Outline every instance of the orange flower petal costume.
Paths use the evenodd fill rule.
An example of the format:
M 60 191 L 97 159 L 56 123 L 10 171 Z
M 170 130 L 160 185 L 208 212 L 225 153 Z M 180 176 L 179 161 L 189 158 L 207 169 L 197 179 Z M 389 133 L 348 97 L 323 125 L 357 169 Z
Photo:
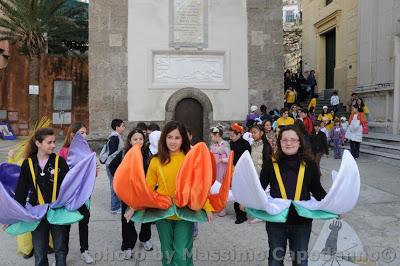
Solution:
M 218 194 L 209 195 L 209 199 L 211 204 L 216 212 L 218 212 L 222 211 L 225 207 L 227 203 L 232 180 L 233 172 L 233 164 L 234 152 L 232 151 L 229 156 L 227 169 Z
M 178 174 L 176 181 L 176 190 L 173 199 L 173 203 L 179 208 L 187 207 L 194 211 L 198 211 L 202 209 L 207 199 L 209 199 L 211 204 L 216 211 L 222 210 L 226 205 L 232 178 L 233 166 L 233 153 L 230 154 L 226 175 L 218 194 L 210 195 L 210 189 L 212 184 L 215 179 L 215 160 L 205 143 L 198 143 L 189 151 L 184 160 Z M 143 165 L 143 161 L 140 146 L 136 145 L 128 151 L 115 174 L 113 183 L 114 189 L 119 198 L 129 206 L 136 210 L 151 208 L 166 210 L 172 206 L 172 201 L 170 197 L 161 195 L 149 188 L 146 183 Z
M 167 209 L 173 204 L 170 197 L 161 195 L 154 191 L 150 190 L 146 183 L 141 150 L 139 145 L 134 145 L 125 156 L 120 165 L 115 173 L 113 182 L 114 190 L 120 199 L 129 206 L 136 210 L 148 208 Z

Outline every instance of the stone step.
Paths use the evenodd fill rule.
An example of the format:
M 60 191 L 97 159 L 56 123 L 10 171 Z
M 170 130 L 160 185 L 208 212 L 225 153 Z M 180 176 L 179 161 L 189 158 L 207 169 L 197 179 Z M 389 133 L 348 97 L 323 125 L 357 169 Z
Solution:
M 371 142 L 367 141 L 363 141 L 360 146 L 364 149 L 372 150 L 378 152 L 383 152 L 389 154 L 395 155 L 399 155 L 400 157 L 400 146 L 386 144 L 380 143 Z
M 400 145 L 400 135 L 396 135 L 390 134 L 381 133 L 369 132 L 369 134 L 363 136 L 364 139 L 372 140 L 377 141 L 387 142 L 391 143 L 398 144 Z
M 400 155 L 396 154 L 388 153 L 389 152 L 378 151 L 374 149 L 363 148 L 362 145 L 364 144 L 362 143 L 361 142 L 360 153 L 370 154 L 371 155 L 379 156 L 387 158 L 398 161 L 400 161 Z M 344 148 L 350 150 L 350 146 L 346 145 Z

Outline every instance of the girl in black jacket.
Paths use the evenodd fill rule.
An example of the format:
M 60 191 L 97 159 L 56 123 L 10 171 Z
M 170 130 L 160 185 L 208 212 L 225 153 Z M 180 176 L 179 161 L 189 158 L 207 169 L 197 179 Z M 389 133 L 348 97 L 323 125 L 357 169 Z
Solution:
M 270 187 L 270 193 L 273 198 L 282 198 L 294 200 L 297 191 L 300 196 L 299 200 L 309 200 L 311 195 L 318 200 L 324 199 L 326 193 L 321 184 L 318 169 L 307 146 L 306 146 L 302 135 L 294 125 L 282 127 L 279 133 L 277 141 L 277 148 L 274 154 L 274 158 L 265 162 L 260 175 L 261 183 L 264 189 L 269 185 Z M 307 265 L 308 257 L 307 258 L 308 246 L 312 225 L 312 220 L 307 218 L 300 217 L 297 213 L 293 205 L 291 205 L 286 223 L 282 223 L 266 222 L 266 228 L 268 236 L 269 248 L 269 265 L 282 265 L 286 251 L 287 240 L 289 242 L 289 246 L 292 255 L 293 265 Z M 305 169 L 303 182 L 298 184 L 299 171 L 303 166 Z M 278 180 L 280 179 L 284 182 L 280 187 Z M 279 171 L 275 171 L 274 164 L 278 167 Z
M 129 150 L 133 145 L 138 144 L 142 146 L 143 165 L 146 174 L 149 165 L 150 159 L 150 151 L 148 145 L 145 145 L 145 135 L 143 131 L 139 129 L 132 129 L 128 135 L 125 145 L 125 149 L 119 152 L 114 159 L 109 163 L 109 168 L 113 177 L 118 167 L 122 161 L 124 156 Z M 131 259 L 133 254 L 132 251 L 136 243 L 138 236 L 135 227 L 134 223 L 130 219 L 133 213 L 131 209 L 125 203 L 121 201 L 122 212 L 121 213 L 122 235 L 122 242 L 121 249 L 124 253 L 125 259 Z M 151 235 L 151 223 L 142 223 L 141 230 L 139 235 L 139 239 L 145 250 L 148 251 L 152 250 L 153 248 L 152 242 L 150 241 Z
M 234 153 L 233 165 L 235 166 L 242 154 L 247 150 L 251 153 L 251 147 L 248 141 L 244 140 L 242 136 L 244 132 L 244 128 L 239 124 L 235 123 L 230 127 L 229 131 L 230 143 L 230 147 L 231 149 Z M 240 224 L 246 221 L 247 217 L 246 212 L 245 212 L 240 208 L 240 204 L 236 202 L 234 202 L 234 208 L 236 215 L 236 219 L 235 224 Z
M 28 203 L 33 206 L 54 202 L 57 198 L 62 181 L 69 170 L 69 168 L 64 158 L 54 155 L 55 143 L 55 135 L 53 130 L 49 128 L 43 128 L 36 131 L 34 136 L 30 140 L 27 146 L 25 158 L 26 158 L 22 164 L 15 195 L 15 199 L 24 207 Z M 49 233 L 50 231 L 53 239 L 55 256 L 57 265 L 66 265 L 66 259 L 68 251 L 69 225 L 57 225 L 49 224 L 46 214 L 38 226 L 32 233 L 32 237 L 35 261 L 35 265 L 48 265 L 48 260 L 47 256 L 48 248 Z M 56 190 L 52 190 L 54 185 L 56 185 Z
M 310 140 L 311 148 L 315 158 L 315 161 L 317 165 L 320 176 L 321 174 L 320 169 L 320 165 L 321 157 L 325 154 L 329 155 L 329 151 L 326 134 L 320 130 L 321 123 L 323 123 L 322 121 L 316 120 L 314 124 L 314 131 L 310 138 Z

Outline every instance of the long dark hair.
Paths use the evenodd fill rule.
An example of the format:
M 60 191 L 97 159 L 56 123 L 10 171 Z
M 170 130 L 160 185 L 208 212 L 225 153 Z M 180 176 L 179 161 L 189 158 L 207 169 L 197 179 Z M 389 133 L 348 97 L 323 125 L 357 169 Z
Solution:
M 168 134 L 172 131 L 176 129 L 178 129 L 179 132 L 182 138 L 181 152 L 182 151 L 185 155 L 190 149 L 190 142 L 188 137 L 186 128 L 179 122 L 177 121 L 171 121 L 166 124 L 161 133 L 161 134 L 158 146 L 158 151 L 157 155 L 162 164 L 168 164 L 170 161 L 170 155 L 166 142 L 166 138 Z
M 304 138 L 301 133 L 297 127 L 298 126 L 291 125 L 287 125 L 289 126 L 285 126 L 281 127 L 277 138 L 276 149 L 274 153 L 274 157 L 278 162 L 282 160 L 285 156 L 285 155 L 282 150 L 281 143 L 282 136 L 283 132 L 288 131 L 294 131 L 298 137 L 299 138 L 300 146 L 297 154 L 298 154 L 300 161 L 305 163 L 314 159 L 310 149 L 309 145 L 306 144 Z
M 54 130 L 50 128 L 41 128 L 36 131 L 34 135 L 29 141 L 25 149 L 25 158 L 29 158 L 38 153 L 38 148 L 35 142 L 37 141 L 40 143 L 42 143 L 44 139 L 48 136 L 50 136 L 55 135 Z
M 141 134 L 143 137 L 144 142 L 141 149 L 142 149 L 142 153 L 145 149 L 146 139 L 144 132 L 140 129 L 136 128 L 132 130 L 129 133 L 125 142 L 125 147 L 124 145 L 125 153 L 127 153 L 129 151 L 132 146 L 131 142 L 130 141 L 133 135 L 137 133 Z
M 63 147 L 69 147 L 71 143 L 73 138 L 72 133 L 75 134 L 80 130 L 78 129 L 84 128 L 88 129 L 87 128 L 82 122 L 76 122 L 69 127 L 67 132 L 66 137 L 62 146 Z
M 261 137 L 261 139 L 263 143 L 263 149 L 262 153 L 263 157 L 263 161 L 267 161 L 267 160 L 271 159 L 272 153 L 272 148 L 268 140 L 264 131 L 264 126 L 263 128 L 264 122 L 262 125 L 258 124 L 255 123 L 250 129 L 255 128 L 260 131 Z

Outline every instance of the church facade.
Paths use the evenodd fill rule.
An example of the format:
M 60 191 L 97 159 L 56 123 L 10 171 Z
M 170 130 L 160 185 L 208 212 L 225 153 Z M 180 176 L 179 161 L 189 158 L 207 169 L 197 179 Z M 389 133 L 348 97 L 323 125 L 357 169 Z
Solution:
M 282 97 L 283 52 L 282 47 L 282 1 L 275 0 L 136 0 L 99 0 L 90 2 L 89 96 L 90 130 L 93 139 L 105 138 L 110 130 L 110 123 L 113 118 L 119 118 L 127 121 L 128 129 L 140 121 L 163 124 L 172 119 L 180 120 L 192 129 L 196 140 L 207 138 L 209 127 L 219 123 L 227 125 L 234 121 L 243 122 L 250 106 L 266 104 L 268 109 L 279 108 L 283 104 Z

